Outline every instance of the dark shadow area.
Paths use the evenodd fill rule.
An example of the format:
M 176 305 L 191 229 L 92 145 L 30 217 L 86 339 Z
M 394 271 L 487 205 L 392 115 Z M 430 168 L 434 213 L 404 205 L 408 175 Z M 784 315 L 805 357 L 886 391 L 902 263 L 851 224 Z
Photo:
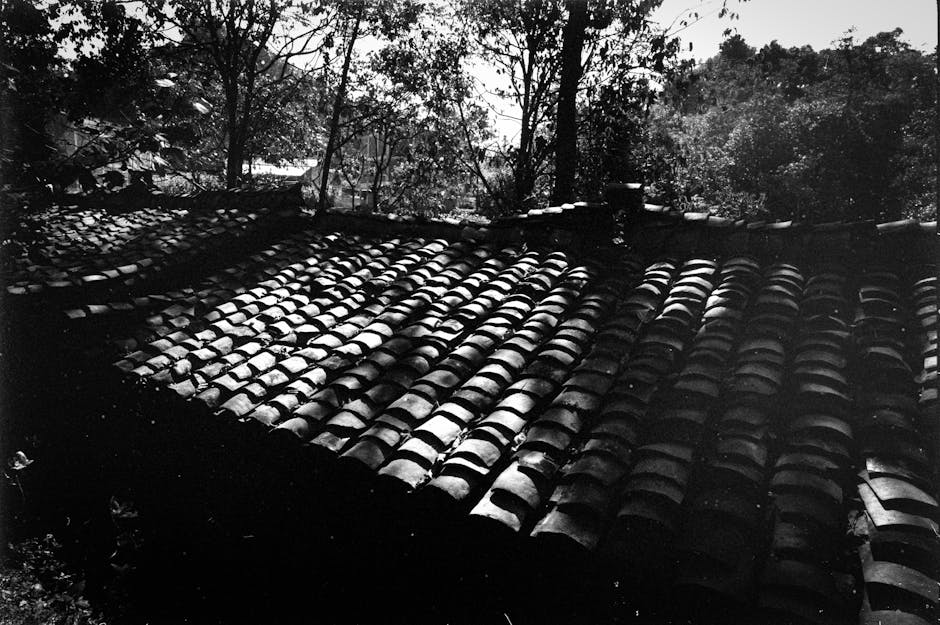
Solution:
M 114 366 L 68 346 L 88 343 L 94 335 L 78 336 L 55 315 L 29 310 L 8 310 L 6 326 L 10 377 L 6 399 L 8 449 L 23 448 L 34 462 L 20 473 L 22 492 L 6 483 L 4 522 L 10 542 L 51 532 L 61 542 L 63 559 L 83 575 L 87 600 L 111 623 L 241 623 L 314 621 L 325 623 L 511 623 L 616 622 L 645 623 L 690 622 L 672 615 L 643 613 L 641 605 L 668 605 L 668 594 L 638 597 L 576 550 L 544 541 L 522 540 L 501 525 L 469 517 L 466 509 L 397 491 L 357 465 L 317 453 L 288 437 L 272 435 L 264 426 L 210 413 L 200 402 L 184 402 L 171 391 L 131 383 Z
M 674 590 L 667 581 L 638 577 L 630 562 L 673 560 L 654 544 L 637 552 L 618 554 L 616 565 L 598 560 L 567 539 L 528 540 L 501 525 L 467 516 L 468 510 L 439 497 L 405 494 L 355 463 L 301 446 L 293 435 L 210 411 L 200 402 L 186 402 L 169 389 L 134 382 L 111 365 L 114 356 L 93 348 L 133 326 L 147 311 L 80 324 L 69 322 L 56 307 L 42 301 L 20 299 L 3 304 L 3 459 L 20 450 L 33 462 L 3 482 L 4 545 L 51 532 L 62 546 L 62 556 L 86 581 L 84 594 L 110 623 L 240 623 L 314 621 L 326 623 L 758 623 L 762 617 L 700 589 Z M 222 255 L 150 286 L 168 288 L 180 278 L 192 285 L 225 263 Z M 242 255 L 266 242 L 262 236 L 227 254 Z

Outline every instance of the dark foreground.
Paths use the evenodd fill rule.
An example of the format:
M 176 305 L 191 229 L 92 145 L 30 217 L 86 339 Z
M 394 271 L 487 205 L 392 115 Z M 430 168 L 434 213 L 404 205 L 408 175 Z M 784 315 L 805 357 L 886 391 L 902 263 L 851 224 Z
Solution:
M 236 429 L 216 423 L 195 405 L 191 413 L 181 412 L 179 398 L 128 383 L 115 368 L 103 366 L 99 354 L 69 348 L 90 343 L 52 313 L 6 308 L 4 322 L 4 369 L 5 459 L 22 450 L 32 463 L 18 470 L 8 466 L 4 487 L 4 604 L 2 622 L 217 623 L 315 622 L 322 623 L 428 623 L 631 622 L 687 622 L 702 615 L 680 608 L 657 614 L 647 611 L 664 600 L 647 591 L 642 595 L 621 587 L 612 571 L 597 571 L 575 558 L 494 533 L 492 526 L 477 526 L 464 510 L 451 509 L 436 501 L 407 500 L 370 476 L 277 439 L 247 423 Z M 715 607 L 716 622 L 725 622 L 728 614 Z

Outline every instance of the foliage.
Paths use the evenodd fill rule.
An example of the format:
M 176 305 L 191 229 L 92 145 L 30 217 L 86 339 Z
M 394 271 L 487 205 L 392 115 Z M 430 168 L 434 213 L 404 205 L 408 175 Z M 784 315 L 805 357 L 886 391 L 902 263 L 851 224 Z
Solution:
M 114 2 L 101 3 L 81 1 L 57 3 L 12 2 L 3 4 L 0 20 L 0 58 L 5 59 L 0 69 L 0 105 L 6 129 L 2 157 L 4 184 L 20 186 L 47 183 L 66 185 L 76 180 L 86 187 L 96 186 L 93 170 L 107 163 L 123 163 L 126 170 L 128 156 L 137 150 L 154 147 L 152 129 L 143 121 L 146 113 L 138 103 L 149 100 L 141 95 L 150 85 L 150 66 L 142 52 L 147 40 L 138 21 L 127 16 L 123 7 Z M 72 151 L 59 144 L 54 131 L 79 124 L 89 116 L 96 116 L 100 123 L 86 125 L 77 131 L 86 137 L 81 149 Z M 63 49 L 73 49 L 75 58 L 69 60 L 59 52 Z
M 324 206 L 341 187 L 370 192 L 372 210 L 433 212 L 471 203 L 482 212 L 507 213 L 545 202 L 597 197 L 605 182 L 645 179 L 653 200 L 730 215 L 818 220 L 931 216 L 935 213 L 936 149 L 933 114 L 936 98 L 936 57 L 910 48 L 897 29 L 858 43 L 849 35 L 831 49 L 785 48 L 774 42 L 757 50 L 736 34 L 721 44 L 718 54 L 695 68 L 677 62 L 679 40 L 647 19 L 659 1 L 531 0 L 515 3 L 490 0 L 419 1 L 147 0 L 140 2 L 74 0 L 58 3 L 6 2 L 0 9 L 0 111 L 5 125 L 2 164 L 5 185 L 66 187 L 77 180 L 84 188 L 146 186 L 167 178 L 203 187 L 212 176 L 230 185 L 250 183 L 251 162 L 317 161 L 319 202 Z M 493 131 L 493 119 L 517 118 L 519 132 L 510 138 Z M 63 143 L 66 131 L 82 136 L 76 145 Z
M 433 213 L 454 206 L 476 190 L 473 152 L 488 135 L 487 119 L 481 108 L 470 100 L 465 76 L 453 70 L 461 51 L 460 44 L 440 28 L 441 7 L 425 6 L 419 14 L 410 16 L 406 29 L 400 20 L 396 36 L 360 59 L 352 74 L 350 99 L 344 105 L 346 113 L 339 122 L 340 138 L 337 142 L 341 175 L 348 186 L 364 186 L 371 194 L 373 210 Z
M 96 614 L 83 596 L 85 582 L 62 562 L 59 555 L 60 547 L 51 535 L 22 542 L 11 550 L 11 558 L 0 567 L 0 621 L 10 625 L 41 623 L 52 625 L 89 625 L 103 622 L 100 615 Z
M 605 142 L 599 135 L 585 140 L 585 130 L 601 134 L 602 118 L 615 93 L 630 90 L 646 77 L 663 75 L 673 68 L 679 42 L 649 22 L 649 14 L 661 3 L 657 0 L 637 2 L 587 2 L 554 0 L 511 3 L 489 0 L 466 0 L 459 4 L 455 19 L 466 34 L 466 59 L 479 59 L 495 68 L 497 80 L 490 84 L 473 84 L 475 91 L 498 112 L 510 110 L 519 117 L 519 137 L 510 145 L 491 144 L 485 151 L 487 165 L 503 164 L 506 170 L 488 180 L 483 166 L 477 172 L 493 203 L 512 210 L 545 201 L 553 183 L 560 195 L 571 196 L 570 168 L 583 173 L 597 170 L 577 167 L 577 154 L 572 154 L 573 148 L 589 149 Z M 579 196 L 597 182 L 597 176 L 579 180 Z M 609 114 L 619 120 L 627 113 L 614 109 Z M 556 171 L 556 155 L 560 160 L 562 171 Z M 555 138 L 562 136 L 561 151 Z M 509 189 L 498 182 L 508 180 Z M 566 48 L 564 32 L 569 32 Z
M 59 3 L 5 2 L 1 30 L 3 87 L 0 99 L 7 129 L 2 160 L 4 184 L 28 188 L 44 185 L 62 189 L 78 181 L 86 191 L 100 186 L 151 185 L 153 176 L 185 164 L 182 150 L 171 141 L 173 127 L 167 121 L 183 112 L 190 115 L 199 102 L 189 101 L 166 76 L 166 69 L 155 52 L 153 27 L 118 1 L 77 0 Z
M 375 98 L 361 98 L 358 103 L 352 104 L 350 95 L 357 87 L 375 96 L 375 86 L 369 81 L 370 71 L 359 71 L 368 65 L 362 62 L 357 45 L 367 38 L 383 42 L 389 42 L 407 34 L 418 21 L 424 6 L 410 0 L 399 2 L 384 0 L 380 2 L 367 2 L 360 0 L 338 3 L 339 13 L 337 36 L 341 39 L 340 52 L 340 71 L 334 74 L 331 112 L 325 129 L 326 141 L 320 166 L 319 206 L 324 209 L 328 200 L 328 190 L 334 156 L 343 157 L 339 153 L 344 144 L 381 124 L 388 128 L 394 107 L 384 106 L 374 106 Z M 373 190 L 377 190 L 384 166 L 377 168 L 378 176 L 373 176 Z
M 253 150 L 262 151 L 264 132 L 294 127 L 290 123 L 297 108 L 295 99 L 298 91 L 316 85 L 310 79 L 326 65 L 333 46 L 333 27 L 340 11 L 332 6 L 282 0 L 240 0 L 231 2 L 218 0 L 147 0 L 145 4 L 148 17 L 158 32 L 177 32 L 179 37 L 168 41 L 175 54 L 184 56 L 189 66 L 188 74 L 210 89 L 217 105 L 210 115 L 225 156 L 225 178 L 227 186 L 236 186 L 241 179 L 243 165 Z M 301 57 L 305 61 L 302 68 L 294 63 Z
M 934 190 L 936 182 L 934 129 L 929 122 L 936 104 L 935 55 L 922 54 L 904 42 L 898 29 L 858 42 L 848 35 L 835 48 L 816 52 L 808 47 L 784 49 L 774 42 L 756 51 L 739 38 L 727 40 L 718 55 L 673 82 L 665 91 L 662 106 L 654 107 L 644 160 L 647 179 L 660 200 L 700 209 L 707 207 L 727 215 L 800 220 L 935 218 Z
M 578 197 L 596 200 L 607 182 L 633 182 L 642 179 L 641 147 L 645 141 L 645 120 L 654 97 L 649 81 L 644 77 L 637 77 L 611 85 L 599 85 L 593 98 L 582 105 L 577 176 Z
M 490 87 L 489 92 L 497 98 L 512 101 L 519 111 L 520 127 L 518 143 L 504 148 L 501 155 L 512 172 L 514 185 L 512 196 L 514 204 L 523 206 L 535 200 L 538 185 L 545 182 L 552 152 L 552 132 L 554 107 L 557 99 L 557 82 L 559 78 L 562 22 L 564 15 L 560 2 L 509 3 L 479 0 L 465 3 L 462 16 L 475 39 L 477 53 L 496 68 L 496 75 L 505 78 L 507 85 Z
M 57 56 L 59 37 L 50 23 L 56 14 L 52 7 L 38 7 L 28 3 L 3 3 L 0 9 L 0 110 L 4 132 L 2 147 L 3 180 L 7 183 L 20 183 L 33 177 L 32 164 L 47 158 L 52 149 L 45 139 L 43 131 L 54 109 L 62 80 L 58 70 L 62 62 Z
M 390 172 L 391 181 L 388 196 L 382 199 L 381 205 L 384 210 L 398 210 L 407 206 L 411 211 L 432 214 L 459 206 L 475 190 L 473 176 L 464 168 L 467 157 L 461 144 L 450 139 L 460 133 L 460 120 L 452 114 L 442 113 L 438 114 L 432 113 L 411 122 L 407 126 L 412 133 L 403 146 L 401 153 Z

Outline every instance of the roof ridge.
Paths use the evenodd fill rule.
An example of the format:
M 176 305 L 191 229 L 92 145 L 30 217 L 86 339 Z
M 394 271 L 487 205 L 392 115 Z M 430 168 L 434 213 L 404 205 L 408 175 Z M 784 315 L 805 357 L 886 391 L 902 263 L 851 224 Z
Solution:
M 677 222 L 699 222 L 710 227 L 730 227 L 757 230 L 807 229 L 819 231 L 829 231 L 843 229 L 874 229 L 883 234 L 919 229 L 935 233 L 937 229 L 937 220 L 925 221 L 909 218 L 879 222 L 873 219 L 841 220 L 818 222 L 796 220 L 792 219 L 771 221 L 760 219 L 734 219 L 714 214 L 710 211 L 697 211 L 683 210 L 668 206 L 648 203 L 644 203 L 640 214 L 648 216 L 661 216 L 666 219 L 672 219 Z
M 188 209 L 254 208 L 259 200 L 266 200 L 267 208 L 293 208 L 305 205 L 301 184 L 286 185 L 253 188 L 206 189 L 182 193 L 165 193 L 161 190 L 129 186 L 116 191 L 95 191 L 57 195 L 21 194 L 17 196 L 6 193 L 2 195 L 21 199 L 20 204 L 28 204 L 39 210 L 45 209 L 69 207 L 81 209 L 102 208 L 113 214 L 120 214 L 147 208 Z

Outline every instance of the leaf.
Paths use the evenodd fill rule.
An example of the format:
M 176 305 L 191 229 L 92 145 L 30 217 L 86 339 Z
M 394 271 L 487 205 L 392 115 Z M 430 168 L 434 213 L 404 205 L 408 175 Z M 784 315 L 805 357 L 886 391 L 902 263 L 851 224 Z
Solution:
M 153 187 L 153 176 L 154 172 L 150 170 L 132 169 L 130 172 L 131 185 L 138 186 L 142 184 L 147 187 Z
M 89 169 L 83 167 L 78 170 L 77 175 L 78 181 L 83 191 L 88 192 L 94 190 L 98 186 L 95 178 Z
M 110 509 L 112 517 L 123 519 L 134 519 L 138 517 L 138 513 L 131 501 L 127 500 L 122 500 L 114 496 L 112 496 L 110 500 Z
M 186 156 L 183 150 L 177 147 L 171 147 L 173 146 L 164 148 L 160 151 L 160 155 L 166 159 L 176 167 L 181 167 L 185 165 L 186 160 Z
M 10 468 L 15 471 L 19 471 L 24 469 L 34 462 L 34 460 L 28 458 L 23 451 L 17 451 L 8 463 Z
M 205 100 L 201 98 L 198 98 L 193 100 L 191 104 L 194 109 L 201 114 L 205 115 L 209 113 L 211 109 L 211 105 Z
M 66 590 L 65 593 L 74 599 L 80 598 L 85 589 L 86 585 L 85 580 L 81 580 L 72 583 Z
M 116 188 L 124 185 L 125 179 L 120 171 L 113 170 L 109 170 L 102 175 L 102 179 L 108 188 Z

